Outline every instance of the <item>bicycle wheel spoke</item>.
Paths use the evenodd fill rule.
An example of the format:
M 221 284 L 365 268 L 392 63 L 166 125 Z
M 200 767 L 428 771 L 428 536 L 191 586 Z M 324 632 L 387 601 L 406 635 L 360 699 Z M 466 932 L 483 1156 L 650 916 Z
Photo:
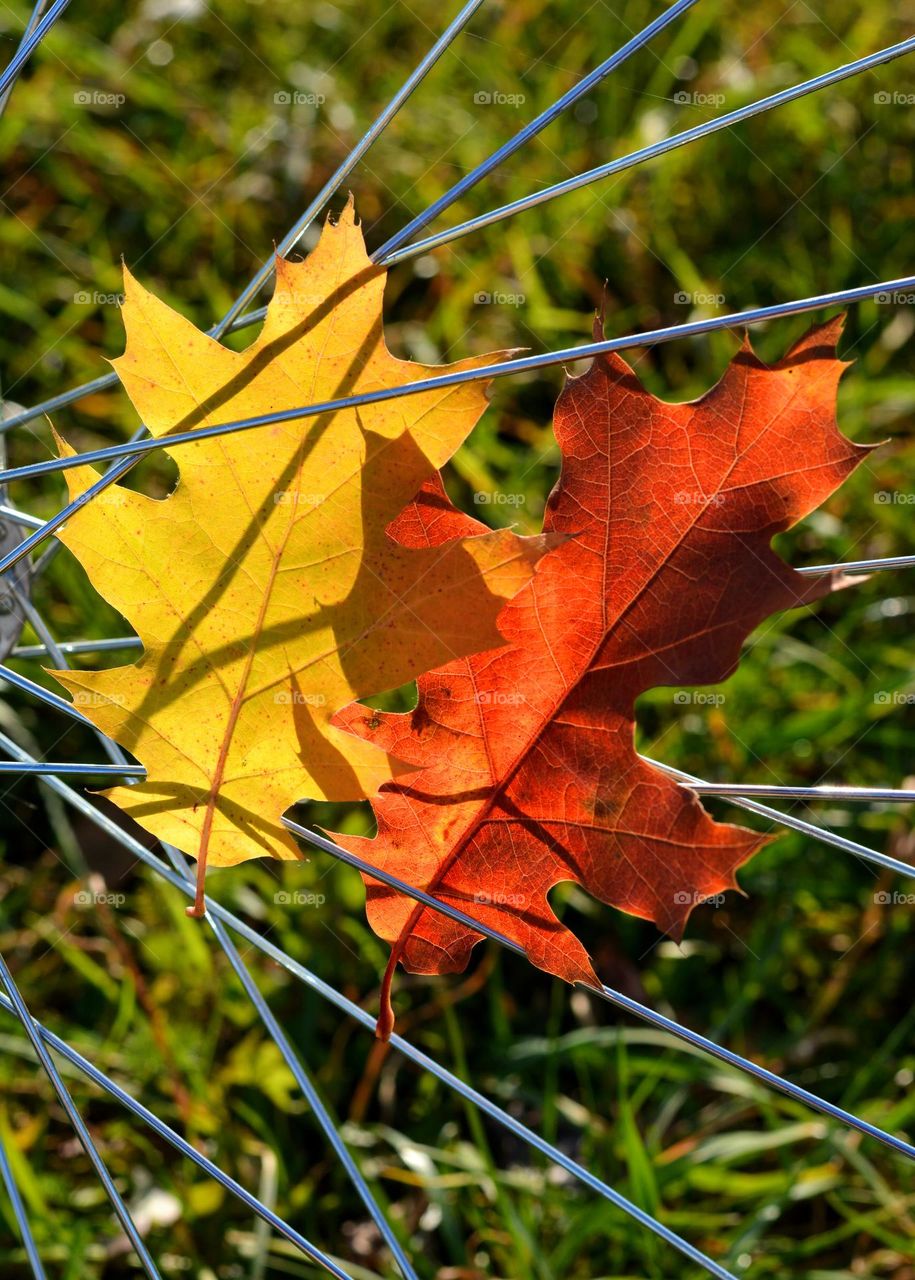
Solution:
M 355 1162 L 302 1060 L 293 1048 L 258 988 L 222 922 L 208 913 L 206 919 L 218 942 L 272 1040 L 276 1045 L 313 1113 L 361 1200 L 392 1253 L 400 1273 L 408 1280 L 419 1280 L 397 1237 Z M 178 851 L 166 846 L 171 861 L 177 872 L 193 887 L 195 880 L 183 855 Z
M 66 657 L 57 644 L 55 639 L 43 618 L 31 601 L 18 587 L 13 586 L 13 594 L 24 617 L 30 624 L 44 645 L 49 655 L 58 669 L 66 669 L 70 666 Z M 93 734 L 114 766 L 126 765 L 126 758 L 117 744 L 105 733 L 95 728 Z
M 383 1236 L 387 1240 L 405 1280 L 417 1280 L 389 1225 L 381 1214 L 335 1129 L 314 1088 L 257 989 L 230 939 L 226 938 L 221 923 L 211 919 L 211 924 L 229 960 L 285 1058 L 325 1131 L 329 1130 L 335 1145 L 344 1149 L 340 1157 Z M 113 761 L 112 765 L 93 768 L 92 772 L 107 774 L 114 773 L 128 778 L 145 777 L 143 767 L 129 766 L 121 747 L 101 731 L 96 730 L 95 735 Z M 70 664 L 43 620 L 30 605 L 28 617 L 58 667 L 64 669 Z M 168 852 L 183 864 L 180 853 L 165 846 Z M 189 874 L 184 863 L 184 875 Z M 64 773 L 73 771 L 64 767 Z
M 404 1280 L 419 1280 L 396 1236 L 361 1175 L 308 1074 L 263 998 L 221 922 L 209 917 L 210 926 L 259 1016 L 276 1044 L 369 1213 L 389 1247 Z M 145 778 L 145 768 L 129 765 L 121 747 L 100 730 L 95 735 L 114 763 L 107 768 L 95 766 L 92 773 L 119 774 L 129 780 Z M 59 668 L 66 669 L 70 665 L 41 616 L 29 605 L 27 616 Z M 166 850 L 177 870 L 189 880 L 193 880 L 182 853 L 166 845 Z
M 48 0 L 37 0 L 24 29 L 19 48 L 31 37 L 47 7 Z M 15 84 L 15 78 L 0 96 L 0 117 L 3 114 Z M 21 73 L 22 67 L 16 77 Z
M 822 843 L 851 854 L 859 859 L 908 877 L 915 875 L 915 867 L 792 815 L 759 803 L 754 800 L 734 796 L 729 803 L 815 839 Z M 694 785 L 703 781 L 686 772 L 646 756 L 641 756 L 643 760 L 680 781 L 692 789 Z
M 876 1140 L 907 1158 L 915 1160 L 915 1147 L 906 1140 L 881 1129 L 751 1061 L 739 1055 L 607 986 L 595 987 L 583 983 L 578 984 L 582 989 L 594 994 L 728 1064 L 754 1077 L 767 1085 L 847 1126 Z M 434 910 L 522 955 L 522 948 L 459 909 L 450 905 L 349 853 L 317 833 L 287 819 L 283 819 L 284 826 L 303 840 Z
M 14 1176 L 3 1139 L 0 1136 L 0 1177 L 6 1190 L 30 1267 L 35 1280 L 46 1280 L 46 1276 L 34 1238 L 22 1198 Z
M 625 1197 L 505 1111 L 496 1104 L 397 1033 L 389 1041 L 420 1069 L 429 1073 L 527 1144 L 721 1280 L 736 1280 L 733 1275 L 632 1203 Z M 256 931 L 207 894 L 206 909 L 245 940 L 284 968 L 300 981 L 370 1031 L 374 1031 L 375 1018 Z M 43 782 L 69 805 L 84 815 L 185 896 L 193 899 L 194 886 L 127 833 L 80 794 L 59 779 L 48 776 Z M 27 763 L 32 757 L 0 731 L 0 748 L 16 759 Z
M 128 636 L 107 639 L 58 642 L 58 647 L 61 652 L 68 655 L 75 655 L 102 652 L 113 652 L 134 649 L 142 649 L 142 641 L 136 636 Z M 12 650 L 10 657 L 24 659 L 48 657 L 48 647 L 43 644 L 32 645 L 18 646 Z
M 47 1047 L 54 1050 L 151 1128 L 154 1132 L 233 1194 L 277 1232 L 339 1280 L 351 1280 L 351 1277 L 322 1252 L 212 1161 L 191 1145 L 174 1130 L 71 1046 L 40 1023 L 34 1021 L 35 1030 Z M 11 1000 L 0 991 L 0 1008 L 15 1015 L 15 1009 Z
M 25 1003 L 4 959 L 0 954 L 0 980 L 16 1015 L 22 1025 L 51 1084 L 112 1205 L 113 1209 L 150 1280 L 160 1280 L 159 1273 L 129 1212 L 121 1197 L 57 1068 L 37 1030 Z
M 24 527 L 31 528 L 41 528 L 45 522 L 41 518 L 20 511 L 4 503 L 0 503 L 0 516 L 3 516 Z
M 403 249 L 390 254 L 384 265 L 392 265 L 418 252 L 425 253 L 483 228 L 646 162 L 677 148 L 738 124 L 745 120 L 901 57 L 915 50 L 915 36 L 725 114 L 649 145 L 634 152 L 548 187 L 423 239 L 410 246 L 410 253 Z
M 690 789 L 701 795 L 726 798 L 733 797 L 801 798 L 815 800 L 908 803 L 915 803 L 915 791 L 902 789 L 835 786 L 801 786 L 699 782 L 688 783 Z M 0 762 L 0 774 L 76 776 L 109 776 L 143 780 L 146 776 L 145 767 L 138 765 L 101 764 L 41 761 L 33 763 Z M 904 864 L 895 864 L 893 870 L 903 866 L 909 872 L 915 871 Z M 880 856 L 871 851 L 867 851 L 874 857 Z M 819 838 L 824 838 L 828 833 L 823 832 Z
M 443 54 L 485 1 L 469 0 L 359 141 L 317 195 L 299 220 L 277 247 L 276 256 L 286 257 L 321 211 Z M 216 327 L 213 336 L 219 337 L 238 318 L 240 313 L 248 303 L 272 277 L 274 270 L 274 258 L 265 263 L 234 302 Z
M 8 94 L 32 53 L 67 7 L 71 0 L 56 0 L 51 8 L 37 24 L 32 25 L 30 19 L 31 30 L 27 30 L 15 54 L 0 76 L 0 112 L 4 106 Z
M 802 786 L 697 782 L 689 784 L 691 789 L 699 794 L 723 797 L 743 796 L 751 799 L 755 797 L 798 798 L 821 800 L 910 803 L 915 801 L 915 791 L 900 789 L 830 785 Z
M 17 774 L 43 776 L 47 775 L 70 776 L 134 778 L 141 780 L 145 778 L 146 772 L 142 766 L 61 762 L 51 762 L 39 761 L 32 763 L 21 763 L 2 761 L 0 765 L 0 775 L 13 775 Z
M 829 1103 L 799 1086 L 709 1041 L 670 1020 L 664 1028 L 677 1038 L 705 1048 L 716 1056 L 798 1101 L 817 1110 L 911 1158 L 915 1158 L 915 1146 Z M 208 895 L 206 901 L 207 909 L 249 942 L 366 1026 L 374 1029 L 374 1018 L 248 926 Z M 110 834 L 141 861 L 151 867 L 188 897 L 193 897 L 193 887 L 152 853 L 131 837 L 65 783 L 49 776 L 43 783 Z M 517 951 L 517 946 L 456 909 L 372 867 L 312 831 L 303 838 L 430 907 Z M 445 1069 L 395 1033 L 390 1039 L 412 1058 L 441 1078 Z M 33 758 L 4 734 L 0 732 L 0 748 L 19 761 L 28 762 Z M 627 999 L 618 993 L 585 987 L 606 999 Z M 308 830 L 284 819 L 284 824 L 299 835 Z M 645 1008 L 645 1017 L 652 1022 L 663 1016 Z M 783 817 L 775 811 L 756 806 L 781 821 Z M 542 1140 L 526 1130 L 538 1145 Z M 584 1169 L 575 1175 L 591 1177 Z M 459 1081 L 460 1091 L 470 1088 Z M 458 1079 L 445 1072 L 451 1081 Z
M 0 470 L 0 515 L 30 531 L 16 548 L 0 558 L 0 573 L 11 570 L 89 501 L 127 474 L 148 453 L 273 424 L 300 420 L 423 392 L 447 391 L 461 383 L 526 373 L 611 352 L 650 346 L 915 289 L 915 274 L 902 278 L 520 358 L 423 381 L 151 439 L 142 425 L 129 441 L 65 458 Z M 422 239 L 418 234 L 698 1 L 677 0 L 375 250 L 371 261 L 387 267 L 427 253 L 471 233 L 915 51 L 914 36 Z M 346 1271 L 63 1041 L 33 1019 L 4 960 L 0 956 L 0 1008 L 18 1019 L 87 1153 L 146 1275 L 157 1280 L 156 1266 L 50 1054 L 60 1054 L 250 1208 L 272 1229 L 338 1280 L 352 1280 Z M 374 1030 L 375 1018 L 207 895 L 205 917 L 219 945 L 405 1280 L 418 1280 L 410 1260 L 323 1100 L 306 1064 L 272 1012 L 232 936 L 242 938 L 364 1029 Z M 93 731 L 110 763 L 40 760 L 0 732 L 1 775 L 31 775 L 186 897 L 195 898 L 195 877 L 185 855 L 165 845 L 170 867 L 62 779 L 85 776 L 140 781 L 147 774 L 71 703 L 1 664 L 0 679 Z M 759 802 L 763 799 L 887 804 L 915 802 L 915 789 L 865 786 L 715 783 L 641 757 L 699 795 L 717 797 L 883 869 L 911 877 L 915 867 Z M 736 1280 L 725 1268 L 396 1033 L 390 1043 L 413 1064 L 708 1273 L 723 1280 Z M 677 1049 L 687 1046 L 909 1159 L 915 1159 L 915 1146 L 903 1135 L 882 1129 L 610 987 L 581 984 L 588 993 L 661 1032 Z M 485 0 L 468 0 L 280 241 L 276 255 L 286 257 Z M 6 500 L 5 484 L 94 463 L 108 467 L 88 491 L 46 520 L 21 512 Z M 298 838 L 523 957 L 521 945 L 449 904 L 351 854 L 315 832 L 284 818 L 283 825 Z M 31 600 L 16 592 L 20 609 L 40 643 L 13 648 L 12 658 L 49 658 L 61 668 L 72 655 L 143 649 L 139 636 L 58 642 Z M 66 8 L 70 0 L 37 0 L 13 57 L 0 77 L 0 114 L 27 59 Z M 264 320 L 266 307 L 245 311 L 275 274 L 275 256 L 261 265 L 222 317 L 207 331 L 215 340 Z M 119 383 L 113 372 L 59 394 L 0 423 L 0 434 Z M 33 1275 L 46 1280 L 6 1149 L 0 1138 L 0 1173 Z M 912 567 L 915 556 L 898 556 L 802 567 L 806 576 L 842 571 L 850 575 Z M 30 567 L 33 578 L 50 564 L 62 545 L 55 540 Z
M 900 556 L 809 566 L 798 568 L 799 573 L 813 575 L 839 571 L 849 574 L 864 574 L 892 569 L 911 567 L 915 566 L 915 555 Z
M 209 336 L 217 339 L 262 320 L 267 312 L 264 307 L 241 318 L 239 313 L 274 276 L 276 256 L 285 257 L 296 246 L 315 219 L 443 54 L 486 0 L 469 0 L 361 138 L 351 150 L 277 247 L 275 254 L 264 262 L 219 321 L 207 331 Z M 119 385 L 118 374 L 110 373 L 99 377 L 23 411 L 0 424 L 1 433 L 73 403 L 84 397 Z
M 739 794 L 733 794 L 733 803 L 747 810 L 887 869 L 908 876 L 915 874 L 914 867 L 801 819 L 743 797 L 743 788 Z M 115 766 L 57 765 L 22 757 L 25 766 L 9 762 L 0 762 L 0 773 L 32 773 L 42 776 L 52 776 L 56 773 L 115 773 L 119 776 L 139 778 L 145 776 L 142 766 L 120 765 Z M 6 680 L 31 696 L 96 732 L 94 725 L 70 702 L 5 666 L 0 664 L 0 680 Z M 692 789 L 696 783 L 700 788 L 714 786 L 674 767 L 643 755 L 645 761 L 676 778 Z M 892 798 L 907 799 L 909 793 L 887 790 L 892 792 Z
M 156 438 L 148 438 L 0 471 L 0 484 L 50 474 L 115 458 L 118 464 L 0 561 L 0 572 L 5 572 L 74 512 L 86 505 L 132 465 L 132 459 L 160 450 L 245 431 L 438 390 L 445 390 L 470 382 L 494 379 L 591 358 L 607 353 L 654 345 L 868 299 L 885 291 L 908 292 L 915 290 L 915 275 L 891 281 L 858 286 L 844 290 L 655 329 L 428 378 L 397 387 L 381 389 Z
M 77 402 L 87 396 L 119 386 L 120 382 L 117 374 L 112 372 L 76 386 L 25 409 L 16 415 L 0 421 L 0 434 L 4 433 Z M 234 333 L 262 321 L 266 315 L 266 307 L 262 307 L 231 322 L 224 333 Z M 215 336 L 218 325 L 214 325 L 207 332 L 208 336 Z
M 90 720 L 82 714 L 74 704 L 4 665 L 0 664 L 0 681 L 5 681 L 38 700 L 91 729 L 95 729 Z
M 700 794 L 725 797 L 744 797 L 750 800 L 755 796 L 860 801 L 868 802 L 877 801 L 908 803 L 915 801 L 915 790 L 828 785 L 802 786 L 705 782 L 644 756 L 648 763 L 678 776 L 689 788 Z M 108 765 L 40 761 L 23 764 L 0 762 L 0 773 L 28 773 L 40 775 L 67 774 L 107 775 L 144 779 L 147 773 L 143 766 L 129 764 L 120 749 L 101 731 L 96 730 L 96 735 L 117 757 L 116 762 Z M 0 678 L 16 677 L 15 683 L 26 692 L 87 726 L 91 724 L 73 704 L 0 665 Z M 805 823 L 800 828 L 828 843 L 844 839 Z M 873 860 L 884 859 L 884 855 L 847 841 L 838 847 L 851 847 L 855 852 Z M 759 812 L 786 823 L 790 816 L 763 807 Z M 915 869 L 889 858 L 883 864 L 910 873 Z M 58 651 L 57 661 L 64 667 L 63 654 Z
M 679 0 L 586 76 L 451 188 L 442 196 L 382 245 L 373 257 L 380 261 L 387 261 L 395 251 L 412 238 L 415 233 L 434 219 L 541 132 L 561 114 L 595 87 L 639 50 L 647 44 L 661 31 L 695 4 L 698 0 Z
M 915 555 L 910 555 L 845 562 L 837 562 L 794 568 L 797 573 L 814 576 L 832 572 L 845 572 L 851 574 L 867 574 L 874 572 L 902 568 L 915 567 Z M 88 640 L 66 641 L 57 642 L 60 652 L 70 655 L 110 652 L 143 648 L 142 641 L 136 635 Z M 43 644 L 15 646 L 10 656 L 17 658 L 43 658 L 49 655 L 48 645 Z M 0 515 L 9 515 L 32 527 L 42 528 L 45 522 L 39 518 L 12 511 L 0 505 Z

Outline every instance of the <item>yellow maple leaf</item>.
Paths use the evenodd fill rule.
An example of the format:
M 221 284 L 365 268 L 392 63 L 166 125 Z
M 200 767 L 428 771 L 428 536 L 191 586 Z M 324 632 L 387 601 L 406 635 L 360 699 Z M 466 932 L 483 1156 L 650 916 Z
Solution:
M 180 482 L 163 501 L 114 485 L 74 515 L 59 535 L 81 562 L 95 588 L 133 625 L 145 648 L 137 663 L 101 672 L 53 672 L 92 722 L 133 754 L 148 771 L 145 782 L 104 792 L 154 835 L 199 858 L 198 912 L 205 864 L 228 865 L 256 856 L 300 857 L 297 846 L 278 820 L 297 799 L 361 799 L 404 770 L 395 758 L 331 725 L 332 714 L 353 700 L 396 687 L 452 659 L 504 644 L 495 622 L 502 606 L 527 581 L 544 543 L 502 531 L 420 550 L 399 546 L 385 530 L 465 438 L 485 407 L 485 383 L 470 383 L 312 418 L 272 425 L 175 447 Z M 114 365 L 144 423 L 154 437 L 381 388 L 400 386 L 443 371 L 393 358 L 381 330 L 384 272 L 370 263 L 351 203 L 303 263 L 278 260 L 275 292 L 261 333 L 242 354 L 212 340 L 125 274 L 126 352 Z M 79 497 L 99 476 L 90 466 L 68 472 L 71 498 Z M 484 356 L 445 369 L 476 367 L 493 359 Z

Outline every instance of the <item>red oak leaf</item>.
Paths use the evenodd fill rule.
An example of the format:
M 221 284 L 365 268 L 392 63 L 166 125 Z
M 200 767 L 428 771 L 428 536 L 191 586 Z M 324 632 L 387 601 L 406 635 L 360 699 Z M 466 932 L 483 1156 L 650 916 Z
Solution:
M 834 420 L 837 383 L 846 365 L 835 357 L 841 318 L 809 332 L 779 363 L 767 368 L 745 342 L 716 386 L 693 404 L 668 404 L 651 396 L 619 356 L 600 357 L 583 376 L 568 381 L 556 405 L 555 430 L 562 452 L 562 474 L 548 502 L 543 528 L 568 538 L 545 557 L 530 583 L 502 610 L 498 626 L 511 646 L 457 661 L 419 678 L 417 707 L 410 715 L 375 713 L 353 703 L 335 721 L 420 771 L 384 786 L 373 803 L 378 825 L 377 838 L 335 837 L 359 857 L 456 906 L 521 944 L 532 963 L 571 982 L 597 981 L 586 950 L 550 909 L 548 893 L 557 882 L 574 881 L 597 899 L 647 920 L 679 939 L 693 905 L 736 885 L 735 873 L 768 839 L 709 818 L 694 795 L 636 756 L 633 702 L 650 687 L 719 682 L 736 669 L 742 644 L 755 626 L 772 612 L 806 604 L 841 584 L 835 575 L 801 576 L 772 552 L 770 539 L 808 514 L 833 492 L 869 451 L 842 436 Z M 368 916 L 373 929 L 392 945 L 378 1034 L 391 1030 L 390 981 L 398 960 L 415 973 L 461 971 L 480 935 L 368 878 Z M 435 480 L 390 530 L 405 546 L 431 546 L 480 531 L 480 525 L 453 507 Z

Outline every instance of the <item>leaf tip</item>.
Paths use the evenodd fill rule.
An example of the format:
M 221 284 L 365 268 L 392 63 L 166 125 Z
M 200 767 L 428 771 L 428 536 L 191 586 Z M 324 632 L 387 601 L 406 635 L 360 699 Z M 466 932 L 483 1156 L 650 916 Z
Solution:
M 355 199 L 353 191 L 348 189 L 346 202 L 340 211 L 335 216 L 332 212 L 328 212 L 327 223 L 338 228 L 348 229 L 360 226 L 355 209 Z
M 124 288 L 124 302 L 130 299 L 131 294 L 136 292 L 141 286 L 127 264 L 126 260 L 122 254 L 121 261 L 121 265 Z

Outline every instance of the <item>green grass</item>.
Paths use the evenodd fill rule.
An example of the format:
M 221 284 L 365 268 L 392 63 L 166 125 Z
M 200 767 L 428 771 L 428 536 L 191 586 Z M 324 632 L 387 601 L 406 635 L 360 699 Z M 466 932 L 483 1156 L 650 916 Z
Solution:
M 5 395 L 27 405 L 103 371 L 121 346 L 119 260 L 203 327 L 216 320 L 444 25 L 440 4 L 269 6 L 228 0 L 181 21 L 169 6 L 74 6 L 16 89 L 0 128 L 3 163 L 0 370 Z M 400 353 L 429 361 L 518 345 L 540 350 L 584 340 L 606 289 L 607 331 L 614 334 L 688 319 L 677 293 L 723 294 L 729 311 L 910 272 L 915 118 L 906 103 L 874 99 L 911 90 L 911 65 L 901 62 L 482 232 L 392 273 L 387 294 L 388 341 Z M 902 1160 L 502 954 L 481 947 L 467 976 L 398 980 L 401 1032 L 731 1269 L 770 1278 L 911 1277 L 915 1186 Z M 33 1008 L 53 1027 L 361 1278 L 394 1274 L 372 1229 L 220 952 L 170 889 L 132 867 L 113 843 L 53 805 L 35 782 L 3 782 L 0 945 Z M 789 833 L 761 853 L 740 877 L 748 895 L 695 913 L 682 948 L 571 890 L 556 895 L 607 981 L 888 1129 L 915 1129 L 911 904 L 874 898 L 913 888 L 826 847 Z M 609 1205 L 556 1171 L 255 953 L 245 956 L 411 1248 L 422 1280 L 633 1280 L 698 1274 Z M 759 782 L 902 783 L 911 768 L 912 709 L 874 696 L 913 689 L 910 574 L 879 574 L 815 608 L 774 619 L 759 630 L 718 706 L 681 705 L 664 689 L 640 701 L 642 748 L 701 776 Z M 910 34 L 900 9 L 887 1 L 821 6 L 707 0 L 444 217 L 448 225 Z M 373 248 L 659 11 L 645 2 L 625 5 L 625 26 L 605 7 L 530 0 L 486 6 L 349 181 Z M 912 494 L 912 307 L 865 304 L 851 310 L 842 351 L 856 363 L 842 384 L 840 422 L 857 441 L 890 441 L 783 548 L 798 563 L 911 552 L 911 508 L 875 493 Z M 110 1244 L 115 1234 L 104 1198 L 11 1019 L 0 1025 L 0 1121 L 50 1274 L 78 1280 L 139 1274 Z M 107 1100 L 73 1080 L 102 1152 L 133 1205 L 157 1187 L 180 1203 L 180 1216 L 149 1235 L 164 1275 L 250 1279 L 315 1275 L 290 1249 L 256 1231 L 251 1216 Z M 321 976 L 372 1008 L 385 953 L 364 922 L 359 877 L 320 855 L 278 873 L 259 864 L 212 877 L 218 896 Z M 521 495 L 525 502 L 471 509 L 536 530 L 558 461 L 549 423 L 560 371 L 502 381 L 484 420 L 448 471 L 451 494 L 469 508 L 476 490 Z M 35 600 L 61 639 L 122 634 L 123 626 L 64 552 L 35 587 Z M 636 354 L 638 373 L 655 393 L 680 401 L 701 393 L 721 372 L 736 339 L 721 335 Z M 55 758 L 98 758 L 92 739 L 7 688 L 0 727 Z M 903 858 L 912 856 L 911 814 L 898 807 L 831 805 L 814 816 L 843 834 Z M 81 450 L 126 437 L 136 423 L 125 397 L 114 391 L 56 415 L 55 424 Z M 7 1204 L 0 1199 L 0 1271 L 13 1280 L 29 1274 Z M 60 507 L 62 483 L 17 485 L 12 498 L 42 516 Z M 801 319 L 753 331 L 761 355 L 776 357 L 805 327 Z M 42 421 L 10 442 L 17 464 L 49 456 L 49 429 Z M 124 902 L 87 910 L 73 901 L 90 867 Z M 175 472 L 165 461 L 138 467 L 131 482 L 164 493 Z M 321 910 L 275 903 L 279 888 L 325 894 Z M 9 53 L 27 12 L 20 3 L 0 16 Z M 323 106 L 274 104 L 280 90 L 324 95 Z M 479 90 L 525 97 L 520 106 L 475 104 Z M 524 295 L 522 305 L 476 305 L 478 293 Z M 723 105 L 675 103 L 677 91 L 725 97 Z M 363 812 L 334 810 L 331 825 L 365 823 Z M 17 668 L 44 680 L 36 661 Z

